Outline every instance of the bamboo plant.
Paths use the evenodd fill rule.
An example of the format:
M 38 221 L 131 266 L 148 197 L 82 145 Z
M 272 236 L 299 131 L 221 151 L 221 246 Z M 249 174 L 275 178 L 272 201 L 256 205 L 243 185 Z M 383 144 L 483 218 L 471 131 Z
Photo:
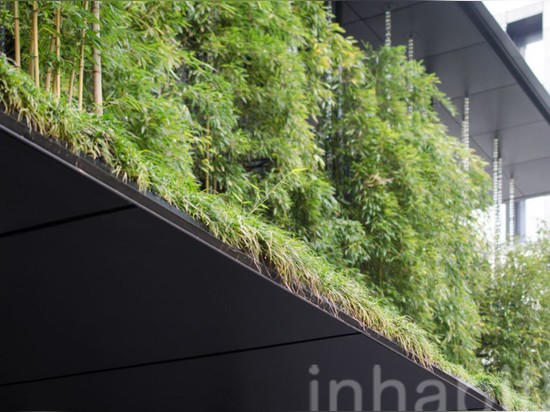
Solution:
M 20 25 L 19 4 L 19 0 L 14 0 L 13 5 L 14 13 L 13 11 L 14 19 L 14 55 L 15 67 L 20 69 L 21 65 L 21 61 L 20 30 Z
M 80 49 L 79 54 L 80 58 L 79 63 L 78 86 L 78 108 L 81 112 L 83 109 L 83 103 L 84 81 L 85 57 L 85 50 L 86 28 L 86 24 L 88 20 L 84 19 L 84 25 L 81 30 Z M 89 2 L 86 0 L 83 7 L 84 11 L 87 11 L 89 7 Z
M 93 100 L 96 114 L 101 116 L 103 112 L 102 77 L 101 64 L 101 52 L 98 46 L 94 44 L 92 53 L 93 57 Z M 92 25 L 92 29 L 97 40 L 100 38 L 100 1 L 92 1 L 92 12 L 94 19 Z
M 404 346 L 419 359 L 457 371 L 442 360 L 444 356 L 478 373 L 486 367 L 477 357 L 484 324 L 488 323 L 478 301 L 483 294 L 483 279 L 490 276 L 472 212 L 486 207 L 487 178 L 480 159 L 469 153 L 448 136 L 432 107 L 432 99 L 446 101 L 436 87 L 437 81 L 419 62 L 408 61 L 402 48 L 361 49 L 330 21 L 322 2 L 203 2 L 102 2 L 63 2 L 63 29 L 58 13 L 55 18 L 55 60 L 52 92 L 59 97 L 62 82 L 72 106 L 73 86 L 77 110 L 63 111 L 66 99 L 46 99 L 45 107 L 73 120 L 67 130 L 29 110 L 41 130 L 70 142 L 77 150 L 102 159 L 117 172 L 166 198 L 204 223 L 215 235 L 279 271 L 288 286 L 299 292 L 307 287 L 380 333 Z M 33 83 L 39 85 L 38 55 L 47 56 L 49 37 L 38 44 L 38 4 L 48 17 L 54 3 L 34 2 L 31 9 L 22 2 L 13 2 L 21 11 L 21 28 L 14 19 L 14 39 L 22 29 L 23 65 L 28 61 Z M 456 167 L 455 158 L 471 156 L 469 172 Z M 82 112 L 86 106 L 109 121 Z M 398 313 L 405 314 L 421 327 L 404 322 Z M 426 342 L 425 335 L 432 335 L 438 350 Z M 42 33 L 48 33 L 49 17 L 41 26 Z M 16 89 L 26 96 L 32 91 Z M 88 64 L 92 75 L 86 77 Z
M 54 73 L 55 75 L 53 87 L 53 95 L 59 100 L 61 93 L 61 72 L 59 67 L 61 58 L 61 4 L 56 8 L 55 19 L 55 37 L 56 41 L 55 45 L 56 55 L 56 64 Z
M 37 1 L 32 1 L 32 20 L 30 34 L 31 38 L 30 43 L 30 59 L 29 72 L 34 80 L 36 86 L 39 87 L 40 85 L 40 78 L 39 55 L 39 44 L 38 40 L 39 36 L 38 17 L 39 10 Z

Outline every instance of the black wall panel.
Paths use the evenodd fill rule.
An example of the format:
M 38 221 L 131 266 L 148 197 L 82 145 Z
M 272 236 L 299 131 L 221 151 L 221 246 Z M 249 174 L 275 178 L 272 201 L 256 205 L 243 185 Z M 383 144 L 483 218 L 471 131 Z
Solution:
M 236 262 L 142 210 L 136 208 L 0 239 L 0 314 L 0 328 L 9 339 L 0 340 L 0 382 L 8 382 L 160 360 L 193 356 L 349 333 L 354 330 Z
M 364 336 L 357 335 L 265 349 L 115 371 L 0 388 L 0 402 L 6 409 L 45 410 L 113 411 L 153 411 L 178 410 L 201 411 L 286 411 L 331 410 L 331 396 L 339 411 L 372 410 L 375 396 L 374 367 L 381 364 L 380 383 L 396 378 L 406 386 L 404 410 L 414 410 L 420 398 L 445 391 L 447 401 L 442 405 L 437 402 L 422 404 L 426 411 L 443 406 L 442 410 L 471 409 L 483 408 L 482 404 L 445 383 L 440 384 L 443 389 L 430 387 L 420 394 L 417 390 L 420 383 L 435 379 L 430 373 Z M 397 389 L 387 388 L 378 397 L 381 410 L 397 410 L 399 406 L 396 397 Z M 337 393 L 329 391 L 331 379 L 340 383 L 344 380 L 355 380 L 355 389 L 344 388 Z M 312 365 L 316 365 L 318 373 L 312 375 Z M 356 404 L 355 393 L 359 394 L 359 400 Z
M 0 410 L 71 410 L 86 411 L 205 410 L 249 411 L 330 409 L 330 381 L 353 380 L 361 392 L 360 405 L 355 405 L 351 388 L 341 390 L 337 405 L 340 410 L 372 409 L 374 392 L 373 376 L 375 366 L 380 364 L 382 381 L 398 379 L 404 386 L 407 410 L 417 407 L 418 399 L 430 394 L 435 383 L 445 390 L 445 404 L 426 403 L 424 409 L 482 408 L 488 400 L 472 389 L 461 404 L 456 380 L 440 371 L 431 372 L 399 354 L 399 349 L 376 336 L 366 336 L 235 259 L 240 256 L 202 231 L 196 224 L 149 195 L 140 194 L 85 159 L 77 157 L 48 140 L 38 136 L 18 137 L 4 126 L 5 116 L 0 117 L 0 276 Z M 395 391 L 388 388 L 381 399 L 381 409 L 396 409 Z M 318 405 L 310 404 L 311 385 L 318 385 Z M 417 392 L 421 383 L 432 382 L 426 392 Z
M 7 232 L 50 222 L 128 205 L 126 201 L 89 180 L 86 176 L 62 166 L 56 161 L 16 140 L 0 131 L 0 236 Z

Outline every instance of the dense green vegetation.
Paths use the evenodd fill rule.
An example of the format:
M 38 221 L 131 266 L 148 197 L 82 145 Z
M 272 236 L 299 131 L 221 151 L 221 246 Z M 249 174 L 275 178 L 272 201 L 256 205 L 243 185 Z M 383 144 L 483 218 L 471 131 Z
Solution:
M 497 379 L 480 374 L 484 369 L 501 375 L 540 405 L 548 405 L 548 343 L 548 243 L 541 244 L 539 252 L 516 250 L 492 273 L 473 212 L 488 205 L 488 180 L 480 160 L 447 135 L 432 106 L 432 101 L 448 104 L 437 88 L 437 78 L 426 73 L 421 63 L 407 60 L 403 48 L 360 48 L 330 21 L 322 2 L 101 2 L 101 36 L 88 28 L 97 21 L 83 2 L 20 2 L 21 71 L 0 62 L 0 100 L 6 109 L 17 113 L 40 132 L 67 141 L 73 149 L 104 160 L 114 171 L 165 198 L 204 223 L 218 237 L 279 271 L 288 287 L 298 292 L 306 289 L 331 302 L 369 327 L 399 343 L 419 362 L 437 365 L 479 386 L 512 407 L 526 408 L 526 404 Z M 60 96 L 36 88 L 25 71 L 33 62 L 29 51 L 32 34 L 32 3 L 38 5 L 38 40 L 41 72 L 39 83 L 44 87 L 48 73 L 60 75 Z M 103 82 L 103 117 L 93 115 L 92 51 L 101 50 Z M 78 112 L 78 74 L 82 49 L 84 53 L 83 102 L 88 111 Z M 57 54 L 55 14 L 60 7 L 62 21 Z M 532 379 L 525 386 L 520 374 L 527 369 Z M 470 158 L 467 171 L 456 160 Z M 12 22 L 12 7 L 2 19 Z M 448 362 L 465 366 L 474 376 Z M 537 288 L 521 290 L 527 282 Z
M 548 309 L 550 305 L 550 232 L 546 229 L 541 232 L 539 241 L 517 246 L 509 251 L 488 282 L 484 291 L 485 295 L 481 301 L 481 313 L 485 321 L 479 353 L 485 361 L 485 368 L 489 371 L 502 374 L 525 393 L 531 397 L 535 404 L 540 405 L 547 410 L 550 406 L 548 395 L 548 377 L 550 373 L 550 313 Z

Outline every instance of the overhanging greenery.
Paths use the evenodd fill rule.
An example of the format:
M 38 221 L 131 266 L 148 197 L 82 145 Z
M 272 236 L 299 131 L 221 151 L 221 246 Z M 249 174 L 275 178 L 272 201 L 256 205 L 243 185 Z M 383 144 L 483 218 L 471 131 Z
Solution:
M 55 103 L 42 90 L 36 89 L 28 77 L 0 60 L 0 88 L 3 110 L 15 114 L 35 131 L 65 143 L 77 153 L 101 159 L 122 178 L 136 181 L 142 190 L 151 190 L 204 224 L 219 239 L 276 270 L 290 290 L 314 297 L 313 303 L 328 302 L 336 309 L 359 321 L 367 329 L 371 329 L 401 346 L 412 358 L 427 367 L 435 366 L 481 389 L 498 402 L 513 409 L 522 410 L 529 409 L 529 403 L 509 388 L 508 384 L 492 376 L 483 374 L 470 375 L 463 367 L 448 362 L 434 343 L 430 341 L 427 333 L 388 305 L 359 283 L 318 255 L 306 244 L 289 233 L 248 214 L 228 203 L 222 197 L 197 190 L 195 186 L 190 186 L 177 170 L 167 168 L 159 157 L 139 150 L 133 141 L 133 137 L 116 121 L 100 119 L 93 115 L 79 112 L 64 104 Z
M 526 410 L 528 404 L 498 379 L 480 374 L 484 367 L 476 356 L 483 327 L 479 304 L 490 269 L 472 212 L 486 207 L 488 180 L 480 160 L 447 135 L 432 107 L 433 99 L 447 104 L 436 86 L 437 78 L 426 74 L 420 63 L 406 61 L 402 48 L 363 49 L 341 35 L 341 28 L 330 22 L 321 2 L 102 2 L 101 38 L 88 30 L 83 48 L 88 72 L 93 47 L 102 50 L 104 113 L 102 118 L 77 110 L 75 98 L 68 100 L 70 80 L 80 61 L 82 30 L 96 20 L 79 2 L 37 2 L 41 18 L 39 48 L 43 66 L 61 74 L 61 97 L 57 100 L 35 87 L 28 76 L 2 62 L 0 66 L 0 89 L 3 106 L 42 133 L 68 143 L 73 150 L 105 161 L 121 178 L 136 180 L 142 190 L 151 190 L 204 223 L 215 236 L 276 270 L 290 289 L 323 299 L 399 345 L 421 364 L 436 365 L 481 388 L 506 405 Z M 31 6 L 20 1 L 22 50 L 29 49 Z M 60 57 L 49 51 L 58 8 L 63 16 Z M 94 109 L 89 75 L 84 80 L 84 106 Z M 460 167 L 456 159 L 470 157 L 470 170 Z M 471 376 L 445 359 L 464 365 L 475 375 Z M 29 54 L 22 53 L 22 67 L 32 64 Z

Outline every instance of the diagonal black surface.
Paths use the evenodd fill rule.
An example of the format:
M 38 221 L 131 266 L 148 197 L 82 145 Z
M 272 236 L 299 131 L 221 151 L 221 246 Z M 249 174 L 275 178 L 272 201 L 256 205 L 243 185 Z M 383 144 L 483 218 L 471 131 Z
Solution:
M 0 188 L 2 192 L 0 199 L 0 233 L 12 232 L 23 228 L 46 224 L 51 222 L 126 206 L 130 204 L 127 201 L 99 187 L 81 173 L 57 167 L 58 162 L 15 140 L 0 130 Z
M 34 383 L 45 382 L 53 380 L 72 378 L 87 375 L 97 374 L 147 367 L 187 361 L 204 359 L 208 358 L 256 351 L 281 347 L 299 344 L 310 343 L 330 339 L 336 339 L 360 334 L 360 332 L 353 332 L 340 335 L 308 339 L 299 341 L 285 342 L 277 344 L 267 345 L 256 347 L 238 349 L 219 352 L 173 359 L 153 361 L 145 363 L 122 366 L 102 369 L 98 369 L 62 375 L 12 382 L 0 384 L 0 388 L 5 387 Z
M 379 383 L 394 379 L 405 384 L 402 394 L 405 405 L 398 405 L 395 386 L 382 391 L 379 406 L 383 410 L 396 410 L 400 406 L 405 410 L 414 410 L 417 405 L 426 410 L 482 409 L 486 406 L 466 386 L 458 389 L 444 381 L 434 384 L 432 373 L 402 358 L 394 356 L 387 349 L 361 334 L 355 334 L 350 336 L 277 346 L 254 351 L 247 351 L 216 356 L 73 377 L 0 388 L 0 410 L 13 409 L 36 410 L 125 411 L 178 410 L 209 411 L 285 411 L 316 410 L 310 402 L 312 397 L 318 401 L 318 410 L 332 410 L 330 398 L 336 399 L 338 410 L 373 410 L 376 392 L 376 370 L 379 366 Z M 331 396 L 330 381 L 340 382 L 354 380 L 360 398 L 360 404 L 355 403 L 354 393 L 348 386 L 335 396 Z M 418 403 L 424 396 L 445 393 L 443 402 Z M 431 383 L 423 390 L 417 389 L 422 382 Z M 316 391 L 311 385 L 314 380 L 318 386 Z M 318 369 L 318 373 L 311 369 L 314 364 Z
M 55 143 L 36 134 L 29 134 L 23 126 L 7 119 L 0 135 L 0 163 L 31 156 L 35 161 L 18 166 L 26 171 L 14 177 L 15 184 L 5 177 L 7 193 L 14 203 L 4 210 L 18 214 L 17 227 L 0 240 L 0 328 L 7 339 L 0 340 L 0 384 L 21 383 L 0 388 L 0 410 L 19 409 L 124 410 L 179 409 L 186 402 L 197 410 L 296 410 L 303 408 L 307 385 L 311 378 L 307 372 L 309 363 L 323 364 L 327 379 L 356 379 L 369 386 L 368 368 L 380 363 L 390 376 L 401 377 L 412 392 L 421 379 L 434 379 L 455 391 L 461 382 L 436 369 L 429 371 L 405 357 L 402 349 L 371 331 L 361 333 L 348 324 L 295 295 L 257 270 L 267 271 L 203 231 L 198 224 L 160 200 L 116 179 L 97 163 L 75 155 Z M 497 407 L 476 390 L 468 389 L 467 405 Z M 48 214 L 31 213 L 40 203 L 48 206 Z M 455 409 L 456 403 L 450 397 L 446 409 Z
M 0 239 L 18 235 L 26 233 L 45 229 L 57 226 L 71 223 L 96 217 L 127 210 L 136 207 L 133 205 L 124 205 L 116 208 L 98 211 L 89 213 L 82 215 L 73 216 L 62 219 L 57 220 L 13 230 L 2 233 L 0 233 Z

